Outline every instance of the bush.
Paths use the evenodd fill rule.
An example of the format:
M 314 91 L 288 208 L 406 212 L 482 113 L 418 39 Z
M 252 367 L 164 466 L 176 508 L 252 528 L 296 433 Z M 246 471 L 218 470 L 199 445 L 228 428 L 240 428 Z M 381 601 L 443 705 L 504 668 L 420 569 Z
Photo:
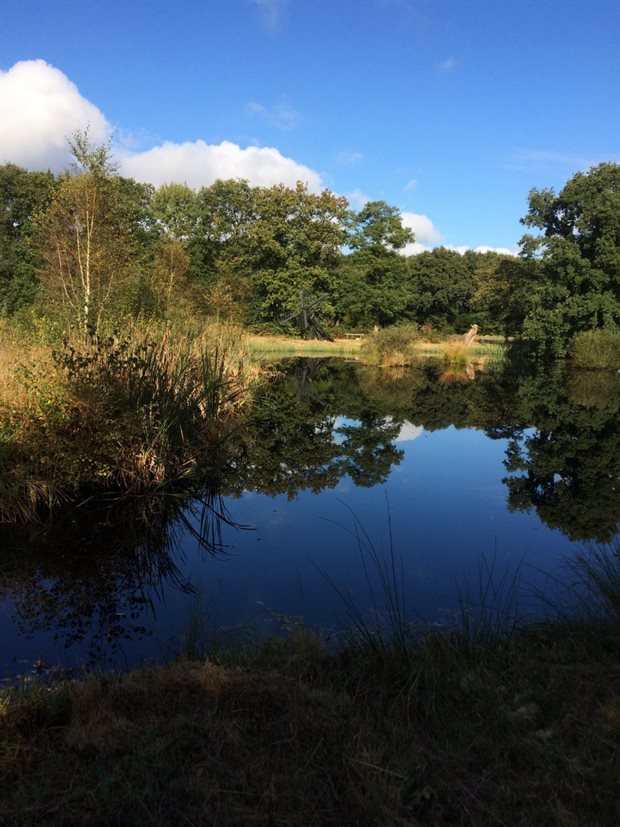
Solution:
M 582 367 L 607 369 L 620 368 L 620 331 L 598 329 L 579 333 L 572 340 L 569 355 L 575 365 Z
M 420 337 L 418 326 L 414 323 L 405 323 L 380 329 L 363 340 L 360 350 L 362 360 L 369 363 L 394 366 L 411 364 L 413 356 L 413 350 L 415 343 Z

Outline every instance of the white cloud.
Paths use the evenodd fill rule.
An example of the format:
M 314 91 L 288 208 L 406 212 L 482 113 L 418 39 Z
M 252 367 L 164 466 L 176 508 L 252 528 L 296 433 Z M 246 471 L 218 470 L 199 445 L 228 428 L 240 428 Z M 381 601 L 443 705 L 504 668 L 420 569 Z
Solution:
M 370 197 L 360 190 L 356 189 L 345 194 L 351 208 L 359 211 L 371 200 Z
M 111 133 L 110 125 L 100 110 L 81 95 L 76 86 L 63 72 L 40 59 L 16 62 L 9 70 L 0 72 L 0 163 L 11 162 L 29 169 L 49 169 L 57 173 L 68 165 L 70 158 L 67 140 L 76 130 L 83 130 L 88 126 L 92 140 L 96 143 L 106 142 Z
M 310 168 L 282 155 L 277 148 L 269 147 L 251 147 L 243 148 L 227 140 L 213 146 L 201 140 L 192 142 L 177 143 L 167 142 L 144 152 L 123 155 L 119 158 L 122 174 L 159 186 L 164 183 L 175 182 L 185 183 L 191 187 L 208 186 L 217 179 L 242 178 L 257 186 L 269 186 L 280 183 L 293 187 L 298 180 L 306 182 L 310 191 L 317 192 L 324 188 L 321 176 Z
M 358 151 L 342 151 L 337 154 L 336 159 L 337 163 L 341 165 L 353 165 L 359 163 L 363 158 L 363 154 Z
M 417 186 L 418 181 L 414 178 L 408 181 L 404 188 L 404 191 L 408 192 L 414 190 Z
M 94 144 L 105 142 L 113 132 L 111 126 L 101 111 L 81 95 L 76 86 L 63 72 L 41 60 L 19 62 L 5 72 L 0 72 L 0 163 L 14 163 L 32 170 L 50 168 L 56 173 L 68 166 L 71 158 L 66 139 L 74 132 L 88 127 Z M 136 146 L 118 129 L 116 135 L 116 154 L 123 174 L 157 185 L 173 181 L 184 182 L 193 187 L 205 186 L 220 178 L 247 178 L 252 185 L 269 186 L 280 183 L 293 187 L 298 180 L 305 181 L 312 192 L 319 192 L 323 187 L 321 174 L 283 154 L 275 147 L 241 147 L 227 140 L 214 146 L 202 141 L 179 143 L 168 142 L 144 151 L 136 151 Z
M 303 121 L 303 117 L 301 113 L 284 103 L 280 103 L 270 108 L 256 101 L 250 101 L 247 106 L 249 112 L 260 117 L 269 125 L 281 130 L 288 131 L 295 128 Z
M 412 230 L 416 239 L 413 244 L 409 244 L 401 251 L 403 255 L 415 255 L 427 249 L 431 246 L 439 244 L 442 240 L 442 235 L 435 227 L 430 218 L 424 215 L 410 212 L 401 212 L 401 218 L 403 226 Z
M 504 255 L 513 256 L 518 256 L 518 250 L 504 247 L 495 247 L 484 245 L 480 245 L 474 248 L 464 245 L 460 245 L 456 246 L 452 245 L 447 245 L 447 249 L 457 252 L 461 255 L 470 250 L 477 253 L 493 252 Z
M 394 441 L 398 442 L 407 441 L 412 441 L 420 437 L 424 432 L 423 426 L 419 425 L 415 425 L 408 421 L 405 420 L 398 435 Z

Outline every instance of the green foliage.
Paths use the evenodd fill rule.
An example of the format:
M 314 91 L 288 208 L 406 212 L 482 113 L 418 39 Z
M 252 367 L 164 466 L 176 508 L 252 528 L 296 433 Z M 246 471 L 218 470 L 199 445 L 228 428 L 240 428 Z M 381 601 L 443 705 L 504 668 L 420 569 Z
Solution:
M 350 221 L 351 230 L 347 242 L 348 246 L 354 251 L 365 250 L 379 256 L 389 252 L 399 251 L 409 243 L 413 243 L 414 236 L 411 230 L 402 225 L 402 219 L 398 209 L 390 206 L 383 201 L 370 201 L 358 213 L 351 216 Z
M 37 272 L 41 265 L 40 230 L 37 220 L 40 214 L 45 211 L 53 194 L 56 184 L 54 177 L 51 173 L 29 172 L 12 164 L 0 166 L 0 251 L 0 314 L 11 315 L 32 305 L 38 293 L 38 283 Z
M 457 252 L 441 247 L 428 252 L 424 252 L 409 259 L 411 292 L 407 301 L 418 324 L 428 323 L 443 328 L 453 328 L 457 323 L 467 328 L 472 322 L 469 315 L 474 286 L 473 280 L 466 260 Z
M 407 306 L 407 271 L 405 259 L 398 253 L 407 243 L 414 242 L 413 232 L 403 226 L 399 211 L 382 201 L 368 202 L 359 213 L 349 215 L 350 233 L 346 243 L 352 252 L 341 257 L 335 293 L 336 316 L 346 326 L 353 329 L 367 329 L 375 325 L 389 325 L 402 318 Z
M 574 364 L 581 367 L 596 368 L 620 368 L 620 331 L 608 330 L 601 329 L 581 332 L 573 338 L 570 347 L 570 357 Z
M 419 329 L 415 323 L 406 323 L 382 328 L 368 335 L 363 339 L 360 351 L 360 358 L 369 364 L 392 365 L 406 365 L 412 363 L 414 356 L 414 346 L 420 337 Z
M 91 329 L 97 330 L 105 318 L 118 317 L 123 308 L 121 298 L 129 282 L 139 277 L 140 253 L 136 231 L 136 191 L 140 192 L 138 185 L 132 186 L 112 176 L 116 170 L 109 157 L 109 147 L 92 147 L 87 133 L 77 132 L 70 145 L 76 161 L 77 174 L 62 177 L 47 212 L 41 218 L 44 258 L 41 276 L 47 300 L 63 308 L 69 322 L 85 332 Z
M 397 253 L 389 250 L 374 250 L 369 248 L 356 251 L 342 257 L 338 271 L 335 289 L 335 301 L 337 317 L 347 327 L 357 330 L 367 330 L 373 327 L 390 325 L 402 319 L 406 311 L 408 295 L 407 291 L 408 279 L 406 260 Z
M 559 356 L 566 355 L 571 338 L 580 331 L 602 328 L 614 329 L 620 326 L 620 164 L 603 163 L 585 173 L 577 173 L 557 196 L 552 190 L 532 190 L 529 199 L 529 210 L 522 222 L 528 226 L 538 228 L 543 234 L 536 237 L 527 234 L 521 241 L 523 255 L 529 258 L 540 257 L 540 286 L 537 291 L 537 305 L 526 314 L 522 332 L 532 340 L 538 352 Z

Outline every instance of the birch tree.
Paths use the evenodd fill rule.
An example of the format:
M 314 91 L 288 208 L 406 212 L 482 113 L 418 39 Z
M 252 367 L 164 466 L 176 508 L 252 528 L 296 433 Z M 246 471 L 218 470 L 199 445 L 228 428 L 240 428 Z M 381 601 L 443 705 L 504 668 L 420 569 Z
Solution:
M 85 334 L 97 332 L 105 315 L 111 308 L 115 293 L 136 272 L 137 254 L 132 217 L 111 160 L 109 145 L 93 147 L 87 132 L 76 132 L 69 143 L 74 160 L 71 170 L 63 176 L 50 207 L 44 218 L 44 265 L 40 277 L 50 299 L 61 304 L 70 321 Z

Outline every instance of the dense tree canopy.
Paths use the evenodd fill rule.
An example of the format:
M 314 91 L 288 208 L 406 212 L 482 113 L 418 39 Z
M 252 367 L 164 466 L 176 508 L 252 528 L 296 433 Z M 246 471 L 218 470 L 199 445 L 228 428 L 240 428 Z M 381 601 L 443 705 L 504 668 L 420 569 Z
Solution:
M 577 173 L 557 196 L 551 189 L 530 191 L 529 210 L 523 221 L 524 225 L 542 230 L 539 236 L 525 235 L 521 242 L 524 257 L 540 259 L 540 279 L 536 291 L 536 305 L 524 318 L 523 332 L 539 344 L 539 348 L 561 355 L 566 352 L 571 338 L 579 331 L 603 328 L 613 329 L 620 326 L 620 164 L 604 163 L 592 168 L 588 173 Z
M 1 206 L 0 227 L 0 313 L 11 314 L 34 301 L 38 287 L 37 275 L 42 263 L 39 248 L 39 228 L 37 221 L 38 215 L 46 210 L 57 183 L 51 173 L 29 172 L 12 164 L 0 166 L 0 202 Z
M 220 180 L 196 191 L 177 181 L 155 188 L 117 175 L 107 147 L 92 146 L 86 133 L 76 133 L 71 141 L 74 168 L 56 177 L 50 173 L 31 173 L 10 164 L 0 167 L 0 248 L 0 314 L 10 315 L 44 297 L 40 312 L 61 311 L 69 321 L 84 328 L 121 314 L 165 316 L 181 312 L 230 319 L 263 329 L 292 330 L 284 320 L 299 306 L 300 292 L 323 297 L 315 311 L 323 326 L 359 331 L 406 321 L 447 332 L 463 332 L 474 322 L 485 332 L 525 337 L 540 352 L 563 355 L 579 331 L 620 328 L 620 166 L 608 162 L 574 176 L 558 195 L 548 189 L 530 191 L 525 225 L 539 232 L 523 236 L 521 257 L 469 251 L 463 254 L 441 247 L 415 255 L 404 254 L 414 237 L 395 206 L 372 200 L 357 212 L 333 192 L 310 193 L 305 185 L 254 187 L 244 180 Z

